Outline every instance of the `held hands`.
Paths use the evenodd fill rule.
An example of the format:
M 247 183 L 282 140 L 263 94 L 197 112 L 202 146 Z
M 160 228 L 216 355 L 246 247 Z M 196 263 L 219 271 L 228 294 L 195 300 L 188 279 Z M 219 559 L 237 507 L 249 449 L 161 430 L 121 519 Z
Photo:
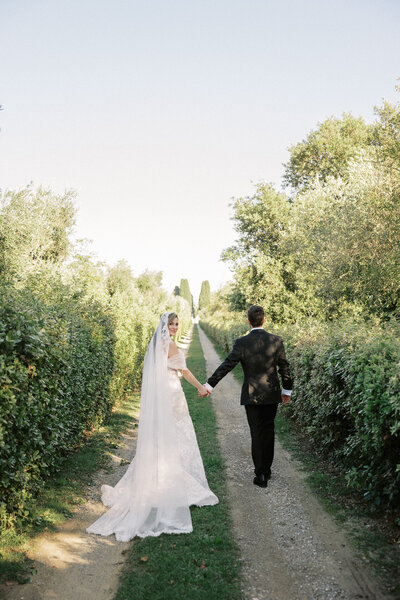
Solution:
M 284 394 L 282 394 L 282 405 L 286 405 L 290 402 L 291 398 L 291 396 Z
M 198 396 L 204 398 L 202 397 L 207 397 L 211 394 L 210 393 L 205 387 L 206 386 L 202 386 L 199 390 L 198 388 Z

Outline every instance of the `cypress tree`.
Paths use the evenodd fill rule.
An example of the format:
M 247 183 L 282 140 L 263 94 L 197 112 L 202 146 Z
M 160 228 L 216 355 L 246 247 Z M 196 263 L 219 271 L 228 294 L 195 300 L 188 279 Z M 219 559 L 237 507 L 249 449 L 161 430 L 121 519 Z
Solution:
M 210 285 L 208 280 L 202 282 L 198 305 L 199 310 L 206 308 L 209 306 L 211 298 Z
M 187 300 L 192 311 L 192 296 L 190 290 L 189 284 L 187 279 L 181 279 L 180 286 L 180 296 Z

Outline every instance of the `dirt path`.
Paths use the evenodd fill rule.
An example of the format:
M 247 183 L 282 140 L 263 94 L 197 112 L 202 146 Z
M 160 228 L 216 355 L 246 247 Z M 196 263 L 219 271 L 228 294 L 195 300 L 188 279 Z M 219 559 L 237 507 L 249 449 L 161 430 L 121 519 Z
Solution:
M 253 469 L 250 452 L 250 436 L 244 408 L 239 404 L 240 385 L 230 373 L 218 385 L 212 395 L 218 423 L 218 434 L 221 450 L 227 466 L 228 487 L 233 515 L 235 535 L 241 551 L 245 578 L 243 595 L 246 600 L 386 600 L 390 598 L 380 592 L 371 574 L 366 571 L 366 567 L 353 555 L 344 536 L 310 491 L 304 480 L 304 475 L 284 449 L 277 443 L 271 478 L 267 489 L 252 485 Z M 200 338 L 207 363 L 207 372 L 209 376 L 221 362 L 208 338 L 200 328 Z
M 111 600 L 117 588 L 119 572 L 124 560 L 123 551 L 129 544 L 116 541 L 114 536 L 105 537 L 87 534 L 85 529 L 104 512 L 105 508 L 100 501 L 100 487 L 104 482 L 114 486 L 126 470 L 127 465 L 120 466 L 121 459 L 130 460 L 135 452 L 137 428 L 132 428 L 122 436 L 121 443 L 112 456 L 113 467 L 109 473 L 99 469 L 94 479 L 94 485 L 88 489 L 88 500 L 74 510 L 74 517 L 68 520 L 54 532 L 43 534 L 36 538 L 28 556 L 35 561 L 37 572 L 32 578 L 32 583 L 21 585 L 16 584 L 7 591 L 6 600 Z

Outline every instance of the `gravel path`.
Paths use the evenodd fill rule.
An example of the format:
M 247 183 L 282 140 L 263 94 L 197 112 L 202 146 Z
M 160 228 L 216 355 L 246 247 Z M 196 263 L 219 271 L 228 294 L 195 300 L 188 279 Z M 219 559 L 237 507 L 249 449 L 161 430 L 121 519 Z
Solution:
M 125 558 L 124 549 L 128 547 L 128 543 L 117 542 L 114 536 L 105 537 L 86 533 L 85 529 L 106 510 L 100 500 L 100 487 L 104 482 L 114 486 L 127 469 L 127 465 L 121 466 L 121 459 L 130 461 L 135 452 L 137 429 L 133 427 L 123 435 L 119 446 L 112 455 L 112 467 L 110 473 L 100 469 L 95 475 L 93 485 L 88 490 L 85 503 L 75 508 L 73 518 L 69 519 L 54 532 L 43 533 L 35 539 L 27 556 L 35 561 L 37 572 L 32 578 L 32 582 L 24 585 L 15 584 L 5 591 L 7 600 L 110 600 L 114 595 L 118 585 L 119 574 Z
M 277 442 L 272 472 L 272 477 L 267 488 L 259 488 L 253 485 L 253 466 L 250 453 L 250 435 L 244 408 L 240 404 L 240 385 L 230 373 L 218 385 L 212 395 L 218 423 L 218 434 L 220 447 L 227 466 L 228 486 L 234 522 L 234 531 L 242 556 L 244 579 L 243 598 L 249 600 L 389 600 L 389 597 L 380 592 L 372 576 L 366 571 L 366 567 L 352 553 L 343 534 L 315 498 L 304 481 L 304 475 L 288 453 Z M 200 328 L 200 338 L 207 364 L 208 377 L 221 362 L 212 344 Z

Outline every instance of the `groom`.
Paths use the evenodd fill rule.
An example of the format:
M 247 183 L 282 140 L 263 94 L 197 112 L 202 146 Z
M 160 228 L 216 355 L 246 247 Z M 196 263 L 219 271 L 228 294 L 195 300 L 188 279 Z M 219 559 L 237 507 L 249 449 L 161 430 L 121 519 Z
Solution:
M 271 475 L 271 466 L 274 454 L 274 420 L 279 402 L 285 404 L 289 403 L 292 389 L 292 380 L 290 376 L 289 364 L 286 358 L 283 343 L 281 338 L 265 331 L 263 327 L 265 320 L 264 310 L 261 306 L 253 305 L 248 310 L 247 315 L 251 330 L 249 334 L 235 340 L 232 351 L 225 360 L 208 379 L 204 387 L 211 393 L 218 382 L 240 362 L 244 373 L 244 380 L 241 393 L 241 404 L 245 406 L 246 413 L 251 435 L 251 449 L 255 470 L 254 484 L 263 487 L 267 487 L 267 482 Z M 281 392 L 277 371 L 279 371 L 283 387 Z

